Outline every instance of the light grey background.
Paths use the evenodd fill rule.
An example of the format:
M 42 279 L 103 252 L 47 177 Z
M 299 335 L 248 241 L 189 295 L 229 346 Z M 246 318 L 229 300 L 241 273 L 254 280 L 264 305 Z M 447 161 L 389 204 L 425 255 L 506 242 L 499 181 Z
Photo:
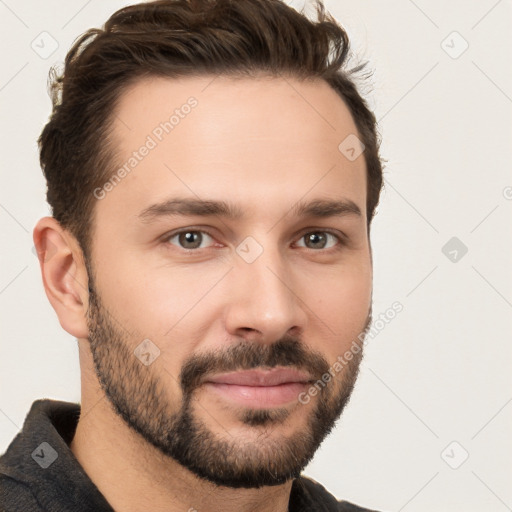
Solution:
M 369 342 L 356 391 L 338 426 L 305 471 L 338 497 L 385 511 L 512 511 L 512 425 L 511 318 L 512 298 L 511 261 L 512 177 L 511 173 L 512 109 L 512 2 L 508 0 L 457 1 L 393 0 L 385 2 L 330 0 L 325 5 L 347 29 L 360 58 L 368 59 L 375 72 L 368 98 L 379 119 L 383 138 L 382 153 L 386 159 L 385 190 L 371 231 L 374 256 L 374 317 L 399 300 L 405 309 Z M 89 27 L 101 25 L 113 11 L 129 2 L 111 0 L 22 2 L 0 0 L 2 63 L 0 68 L 1 138 L 0 220 L 2 237 L 0 285 L 1 344 L 0 355 L 0 454 L 19 430 L 33 400 L 45 397 L 79 402 L 81 396 L 76 341 L 61 328 L 43 290 L 38 262 L 32 250 L 32 230 L 38 218 L 49 213 L 45 200 L 45 183 L 39 167 L 36 140 L 51 110 L 45 86 L 49 66 L 62 61 L 73 40 Z M 452 237 L 457 237 L 456 246 L 441 250 Z M 300 9 L 305 1 L 287 2 Z M 462 257 L 461 242 L 469 251 Z

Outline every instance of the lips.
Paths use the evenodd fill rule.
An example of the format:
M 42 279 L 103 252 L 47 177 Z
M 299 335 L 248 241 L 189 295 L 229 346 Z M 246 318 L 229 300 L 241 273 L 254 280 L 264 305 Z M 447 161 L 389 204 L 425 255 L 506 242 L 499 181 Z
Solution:
M 258 369 L 243 371 L 239 371 L 220 374 L 207 378 L 205 382 L 210 383 L 244 386 L 266 387 L 292 383 L 299 383 L 306 384 L 313 380 L 310 374 L 295 369 L 287 368 L 275 368 L 268 370 L 262 370 Z
M 204 383 L 204 388 L 215 394 L 222 399 L 240 406 L 256 409 L 282 407 L 292 403 L 297 403 L 298 396 L 312 381 L 310 374 L 294 369 L 281 367 L 268 370 L 255 369 L 253 370 L 232 372 L 215 375 L 206 379 Z

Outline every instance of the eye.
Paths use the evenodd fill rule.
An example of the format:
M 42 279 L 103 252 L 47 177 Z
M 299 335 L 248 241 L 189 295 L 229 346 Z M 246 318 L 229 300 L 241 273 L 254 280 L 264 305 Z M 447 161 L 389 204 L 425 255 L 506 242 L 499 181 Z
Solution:
M 204 231 L 187 229 L 166 237 L 164 241 L 185 249 L 191 250 L 204 248 L 208 246 L 202 244 L 209 241 L 207 240 L 213 241 L 213 238 L 209 234 Z M 176 243 L 172 241 L 175 239 Z
M 327 231 L 315 231 L 304 234 L 299 240 L 305 240 L 305 247 L 312 249 L 329 249 L 336 246 L 338 242 L 339 243 L 343 243 L 341 239 L 338 235 L 336 235 Z
M 164 243 L 169 243 L 185 250 L 192 250 L 204 249 L 213 245 L 214 240 L 212 236 L 205 231 L 196 229 L 185 229 L 166 236 L 163 240 Z M 334 248 L 343 245 L 343 241 L 340 236 L 328 231 L 323 231 L 319 230 L 306 233 L 300 237 L 296 245 L 315 250 L 322 250 Z M 304 245 L 298 242 L 304 240 Z

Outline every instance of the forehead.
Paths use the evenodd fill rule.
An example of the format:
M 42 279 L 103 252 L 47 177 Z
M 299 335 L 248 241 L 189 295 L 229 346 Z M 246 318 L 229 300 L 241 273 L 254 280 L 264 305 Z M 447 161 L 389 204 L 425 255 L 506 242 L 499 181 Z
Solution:
M 275 216 L 279 206 L 285 209 L 284 192 L 290 205 L 311 193 L 322 196 L 347 197 L 364 209 L 366 197 L 366 170 L 364 158 L 347 159 L 340 149 L 340 144 L 349 137 L 357 137 L 357 129 L 348 108 L 335 91 L 323 80 L 305 81 L 281 77 L 238 78 L 222 76 L 203 76 L 176 79 L 156 78 L 140 80 L 123 92 L 114 113 L 112 138 L 117 151 L 115 168 L 122 177 L 116 180 L 99 208 L 123 204 L 124 213 L 137 214 L 142 208 L 173 195 L 219 200 L 236 197 L 241 205 L 259 215 Z M 255 211 L 255 199 L 259 199 L 260 212 Z
M 344 134 L 357 134 L 357 129 L 350 113 L 340 96 L 322 79 L 303 81 L 290 77 L 279 78 L 261 75 L 256 78 L 206 75 L 173 79 L 157 77 L 148 78 L 137 81 L 122 92 L 115 113 L 114 133 L 122 138 L 134 129 L 146 133 L 159 132 L 158 127 L 167 120 L 173 124 L 173 138 L 179 137 L 181 132 L 194 130 L 194 138 L 197 144 L 208 143 L 212 145 L 230 138 L 237 144 L 237 128 L 243 128 L 245 135 L 278 138 L 281 143 L 299 141 L 307 137 L 312 143 L 323 139 L 326 145 L 336 141 Z M 187 123 L 180 122 L 189 116 Z M 179 124 L 186 125 L 177 130 Z

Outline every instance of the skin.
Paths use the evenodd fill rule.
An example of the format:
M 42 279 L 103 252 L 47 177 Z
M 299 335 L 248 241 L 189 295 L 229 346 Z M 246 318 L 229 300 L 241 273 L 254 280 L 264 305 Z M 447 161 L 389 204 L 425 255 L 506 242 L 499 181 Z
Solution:
M 197 511 L 287 511 L 292 480 L 254 488 L 223 485 L 201 478 L 164 452 L 171 418 L 180 412 L 184 399 L 180 378 L 185 362 L 209 355 L 216 365 L 226 360 L 229 349 L 237 345 L 267 356 L 279 340 L 297 340 L 308 358 L 315 355 L 329 368 L 366 327 L 371 309 L 372 263 L 366 216 L 366 169 L 363 156 L 351 161 L 337 149 L 341 141 L 358 131 L 348 110 L 338 95 L 323 81 L 302 82 L 292 79 L 261 77 L 257 79 L 194 77 L 179 79 L 143 79 L 122 92 L 111 137 L 118 149 L 117 162 L 121 167 L 162 121 L 194 95 L 199 104 L 107 195 L 94 205 L 94 238 L 89 269 L 94 295 L 88 293 L 88 269 L 78 242 L 51 217 L 41 218 L 34 230 L 45 290 L 63 328 L 79 340 L 82 413 L 70 448 L 84 469 L 115 510 Z M 195 387 L 190 400 L 191 413 L 215 442 L 221 441 L 250 463 L 268 464 L 290 440 L 307 431 L 322 400 L 341 409 L 340 396 L 348 400 L 361 358 L 355 358 L 321 391 L 306 404 L 295 401 L 269 411 L 267 420 L 258 425 L 245 421 L 255 410 L 246 410 L 202 385 Z M 167 216 L 147 223 L 138 218 L 139 213 L 153 204 L 175 196 L 234 202 L 245 214 L 236 220 L 215 216 Z M 291 208 L 299 201 L 317 200 L 352 200 L 362 215 L 298 218 Z M 199 249 L 184 249 L 173 232 L 180 228 L 208 232 Z M 132 354 L 144 339 L 150 339 L 161 353 L 148 367 Z M 244 260 L 235 249 L 250 235 L 263 251 L 251 264 Z M 343 242 L 327 234 L 326 247 L 306 245 L 306 233 L 344 233 Z M 125 403 L 125 415 L 113 405 L 112 400 Z M 145 427 L 143 434 L 135 432 L 129 423 Z M 337 418 L 329 418 L 329 429 Z

